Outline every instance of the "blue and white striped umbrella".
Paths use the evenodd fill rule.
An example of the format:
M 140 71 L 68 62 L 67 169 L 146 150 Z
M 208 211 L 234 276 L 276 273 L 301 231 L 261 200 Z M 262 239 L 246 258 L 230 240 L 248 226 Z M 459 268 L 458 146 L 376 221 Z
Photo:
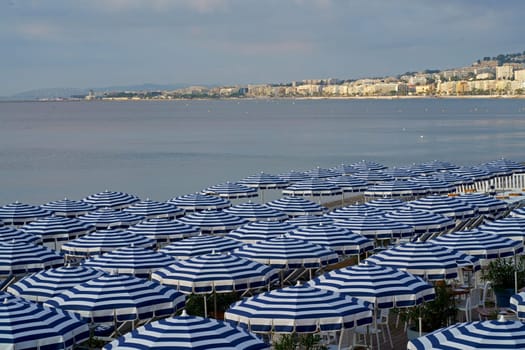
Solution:
M 525 207 L 521 207 L 513 210 L 509 213 L 509 217 L 525 218 Z
M 492 259 L 501 258 L 514 256 L 523 252 L 523 243 L 512 239 L 477 230 L 463 231 L 454 232 L 439 236 L 428 241 L 432 243 L 460 251 L 478 258 L 482 266 L 487 266 Z
M 460 200 L 468 203 L 473 205 L 477 207 L 480 214 L 492 219 L 496 219 L 502 217 L 508 209 L 508 203 L 490 196 L 482 194 L 466 194 L 456 197 Z
M 26 233 L 40 237 L 44 245 L 52 249 L 59 250 L 63 242 L 66 242 L 92 232 L 95 230 L 95 226 L 89 223 L 84 222 L 74 218 L 56 216 L 52 216 L 36 220 L 21 227 L 20 229 Z
M 0 242 L 0 278 L 6 278 L 11 275 L 18 276 L 22 276 L 32 272 L 36 272 L 49 267 L 56 267 L 64 264 L 64 258 L 55 251 L 45 247 L 28 243 L 20 242 Z
M 336 209 L 324 215 L 335 221 L 339 221 L 348 219 L 353 217 L 370 216 L 376 216 L 384 214 L 385 212 L 379 209 L 362 204 L 354 204 L 356 205 L 351 205 Z
M 232 238 L 245 244 L 249 244 L 268 239 L 282 236 L 292 231 L 297 227 L 287 222 L 265 221 L 257 221 L 255 222 L 251 222 L 240 227 L 232 231 L 225 236 L 228 238 Z
M 342 189 L 343 193 L 355 193 L 364 192 L 369 186 L 367 182 L 351 176 L 343 175 L 342 176 L 332 177 L 326 179 L 326 181 L 335 185 Z
M 216 254 L 207 254 L 194 257 L 190 259 L 178 261 L 167 267 L 160 269 L 152 274 L 152 279 L 157 281 L 162 284 L 171 286 L 182 293 L 189 294 L 209 294 L 214 292 L 221 293 L 238 292 L 265 287 L 279 279 L 279 272 L 271 267 L 246 259 L 234 255 Z
M 525 218 L 513 217 L 504 217 L 506 218 L 499 219 L 492 221 L 487 221 L 479 226 L 478 225 L 478 229 L 484 232 L 495 234 L 515 240 L 525 242 Z
M 147 320 L 157 317 L 172 315 L 185 304 L 185 296 L 172 288 L 163 286 L 157 282 L 125 275 L 104 275 L 71 288 L 47 301 L 44 305 L 61 309 L 79 314 L 86 321 L 93 324 L 113 324 L 119 322 L 143 320 Z
M 13 225 L 22 225 L 29 222 L 51 215 L 50 211 L 43 209 L 37 206 L 16 202 L 9 204 L 0 207 L 0 219 L 3 223 Z
M 104 228 L 126 228 L 135 224 L 136 224 L 144 219 L 144 217 L 127 213 L 122 211 L 118 211 L 114 209 L 108 208 L 101 208 L 87 214 L 78 217 L 78 220 L 94 225 L 97 229 Z
M 454 173 L 446 172 L 435 172 L 437 173 L 432 173 L 431 176 L 435 178 L 449 183 L 455 186 L 470 186 L 474 185 L 474 181 L 472 179 L 462 175 Z
M 245 258 L 280 269 L 318 268 L 334 263 L 338 262 L 338 258 L 337 253 L 328 248 L 302 240 L 288 237 L 277 237 L 242 246 L 234 251 L 233 254 Z
M 421 163 L 425 166 L 433 168 L 436 171 L 443 171 L 455 169 L 459 168 L 460 167 L 452 163 L 445 161 L 436 160 L 432 160 L 432 161 Z
M 330 218 L 323 215 L 300 215 L 302 216 L 297 216 L 293 218 L 286 221 L 289 224 L 298 227 L 303 227 L 322 224 L 332 224 L 334 223 L 333 219 Z
M 525 166 L 522 164 L 513 160 L 502 158 L 501 159 L 493 160 L 488 163 L 503 169 L 511 170 L 514 173 L 525 173 Z
M 306 283 L 312 287 L 324 289 L 354 297 L 372 303 L 379 309 L 396 307 L 397 308 L 414 306 L 435 299 L 435 292 L 433 286 L 429 284 L 422 279 L 407 272 L 386 266 L 382 266 L 371 264 L 361 264 L 330 271 Z
M 212 186 L 211 186 L 203 190 L 202 193 L 228 199 L 249 198 L 257 197 L 258 195 L 257 189 L 240 184 L 232 182 L 227 182 Z
M 186 213 L 205 210 L 218 210 L 230 207 L 231 203 L 226 199 L 215 196 L 202 194 L 203 193 L 197 193 L 193 194 L 189 194 L 170 199 L 168 202 L 173 204 L 180 208 L 184 209 Z
M 267 173 L 261 172 L 258 174 L 251 175 L 246 177 L 237 183 L 250 187 L 256 188 L 261 190 L 270 189 L 281 189 L 287 187 L 290 183 L 278 176 L 269 174 Z
M 203 235 L 187 238 L 170 244 L 159 250 L 159 251 L 170 255 L 179 260 L 188 259 L 197 256 L 207 254 L 214 252 L 219 253 L 225 253 L 230 252 L 237 248 L 241 247 L 243 244 L 236 240 L 219 236 Z
M 152 239 L 156 240 L 158 247 L 163 246 L 172 242 L 197 235 L 200 233 L 200 229 L 197 227 L 189 225 L 178 220 L 163 218 L 158 219 L 148 219 L 128 228 L 127 231 L 136 234 Z
M 493 176 L 494 178 L 501 177 L 505 177 L 512 176 L 514 172 L 510 169 L 505 168 L 494 165 L 490 163 L 483 163 L 472 167 L 474 168 L 482 170 L 487 172 Z
M 151 248 L 155 246 L 156 242 L 154 240 L 119 229 L 110 229 L 106 230 L 100 230 L 78 238 L 63 244 L 61 249 L 66 255 L 88 257 L 101 254 L 112 251 L 116 249 L 130 246 Z
M 435 171 L 435 169 L 433 166 L 422 163 L 423 164 L 414 164 L 410 166 L 404 168 L 418 175 L 422 175 L 429 174 Z
M 416 176 L 416 173 L 407 168 L 398 168 L 394 167 L 389 169 L 382 170 L 383 173 L 386 174 L 391 177 L 395 180 L 406 180 L 412 177 Z
M 222 210 L 225 212 L 245 219 L 251 221 L 269 220 L 272 221 L 285 221 L 288 217 L 286 214 L 276 209 L 271 208 L 263 204 L 254 203 L 250 201 L 248 202 L 239 204 Z
M 357 169 L 364 170 L 372 170 L 374 171 L 386 169 L 387 167 L 384 165 L 374 161 L 364 160 L 362 160 L 351 164 L 352 167 Z
M 262 333 L 276 332 L 281 333 L 310 333 L 348 329 L 358 326 L 372 323 L 372 313 L 367 302 L 361 300 L 330 291 L 304 286 L 294 286 L 259 294 L 234 303 L 225 313 L 225 320 L 235 325 L 239 325 L 253 332 Z
M 90 204 L 83 201 L 78 201 L 66 199 L 55 201 L 49 202 L 40 206 L 42 208 L 51 212 L 56 216 L 75 217 L 86 214 L 90 211 L 96 210 L 96 207 Z
M 452 219 L 443 215 L 429 212 L 424 210 L 412 209 L 402 209 L 385 213 L 383 216 L 388 219 L 405 224 L 413 226 L 415 230 L 415 234 L 417 235 L 425 233 L 432 233 L 445 232 L 455 227 L 455 221 Z
M 403 180 L 396 180 L 392 181 L 388 181 L 378 184 L 369 187 L 364 193 L 366 198 L 409 198 L 422 196 L 428 193 L 427 189 L 417 183 Z
M 493 178 L 494 176 L 487 171 L 486 170 L 473 167 L 467 167 L 463 166 L 456 169 L 453 169 L 449 170 L 449 172 L 463 176 L 476 182 L 479 181 L 488 180 Z
M 299 228 L 285 235 L 288 237 L 295 238 L 326 247 L 334 251 L 340 255 L 345 256 L 359 255 L 373 249 L 374 247 L 374 242 L 363 236 L 356 234 L 345 228 L 331 225 L 325 225 L 321 224 L 316 226 L 311 226 Z
M 89 339 L 90 334 L 88 325 L 75 315 L 56 309 L 46 308 L 34 303 L 22 302 L 18 302 L 14 300 L 5 300 L 0 305 L 0 348 L 5 349 L 71 349 Z
M 0 242 L 12 242 L 13 240 L 16 242 L 21 242 L 33 244 L 40 244 L 42 241 L 41 237 L 26 233 L 22 231 L 9 226 L 5 226 L 0 223 Z
M 343 193 L 342 189 L 336 185 L 335 185 L 320 178 L 311 178 L 311 179 L 300 181 L 293 184 L 282 190 L 283 195 L 295 196 L 318 197 L 327 197 L 331 196 L 340 195 Z
M 518 318 L 523 319 L 525 319 L 525 292 L 521 292 L 510 297 L 510 308 L 516 313 Z
M 387 266 L 403 270 L 430 281 L 436 280 L 455 279 L 458 275 L 458 269 L 463 266 L 472 267 L 474 272 L 480 269 L 480 264 L 479 259 L 461 252 L 454 250 L 428 242 L 419 242 L 413 242 L 405 243 L 380 252 L 369 257 L 366 261 L 383 266 Z
M 494 350 L 525 349 L 525 323 L 514 320 L 507 320 L 501 318 L 497 320 L 479 321 L 455 324 L 451 326 L 437 330 L 421 337 L 409 341 L 407 345 L 407 350 L 470 350 L 487 349 Z
M 413 237 L 415 230 L 413 226 L 390 220 L 380 216 L 355 216 L 357 217 L 352 217 L 345 220 L 333 222 L 335 226 L 346 228 L 355 233 L 373 240 L 377 240 L 394 239 L 408 237 Z
M 254 335 L 239 327 L 234 327 L 226 322 L 213 319 L 189 316 L 184 309 L 180 316 L 163 319 L 149 323 L 132 331 L 104 346 L 103 350 L 140 350 L 159 349 L 182 350 L 207 350 L 211 349 L 230 350 L 269 350 L 270 346 L 266 344 Z
M 310 176 L 306 175 L 304 172 L 291 170 L 290 171 L 283 173 L 277 175 L 277 176 L 290 184 L 293 183 L 300 181 L 306 180 L 310 178 Z
M 477 207 L 460 200 L 454 197 L 435 195 L 431 195 L 413 201 L 407 202 L 406 205 L 413 209 L 425 210 L 434 213 L 440 214 L 451 218 L 455 220 L 463 220 L 473 218 L 479 215 Z
M 84 202 L 91 204 L 97 208 L 97 209 L 102 208 L 123 209 L 140 200 L 137 196 L 123 192 L 119 192 L 115 191 L 105 190 L 105 191 L 97 193 L 90 195 L 83 199 Z
M 376 199 L 363 203 L 367 206 L 368 206 L 379 209 L 383 211 L 390 211 L 395 210 L 402 209 L 406 206 L 406 202 L 402 201 L 398 199 L 390 198 L 378 198 L 380 199 Z
M 433 177 L 429 175 L 427 176 L 420 176 L 411 178 L 407 181 L 415 183 L 421 186 L 425 189 L 431 194 L 445 194 L 452 193 L 456 191 L 456 186 L 450 183 Z
M 176 261 L 173 257 L 167 254 L 140 247 L 131 246 L 114 250 L 98 256 L 93 257 L 83 262 L 84 266 L 109 273 L 124 274 L 142 278 L 149 278 L 153 272 L 161 268 L 168 266 Z
M 184 215 L 184 210 L 171 203 L 155 201 L 148 199 L 138 202 L 137 202 L 126 208 L 123 211 L 127 213 L 143 217 L 148 219 L 153 218 L 176 218 L 180 217 Z
M 248 222 L 247 220 L 225 212 L 216 210 L 204 210 L 206 211 L 195 212 L 187 215 L 179 219 L 182 222 L 199 228 L 202 234 L 210 233 L 208 234 L 224 234 Z
M 350 175 L 352 174 L 360 171 L 360 169 L 356 168 L 351 165 L 345 164 L 343 163 L 331 169 L 341 175 Z
M 306 215 L 320 215 L 324 214 L 328 209 L 307 199 L 301 197 L 293 196 L 286 196 L 279 199 L 266 203 L 266 205 L 270 207 L 281 211 L 291 217 Z
M 376 170 L 364 170 L 359 172 L 358 172 L 351 175 L 352 176 L 367 182 L 368 184 L 372 185 L 376 185 L 385 182 L 395 180 L 390 176 L 380 171 Z
M 324 178 L 333 177 L 340 175 L 338 172 L 330 169 L 319 167 L 314 168 L 316 169 L 310 169 L 312 170 L 305 171 L 305 176 L 306 175 L 310 178 L 320 179 Z
M 8 287 L 8 292 L 18 297 L 37 302 L 44 302 L 73 287 L 98 277 L 104 275 L 104 272 L 81 266 L 64 266 L 56 268 L 48 269 L 34 273 L 23 278 Z

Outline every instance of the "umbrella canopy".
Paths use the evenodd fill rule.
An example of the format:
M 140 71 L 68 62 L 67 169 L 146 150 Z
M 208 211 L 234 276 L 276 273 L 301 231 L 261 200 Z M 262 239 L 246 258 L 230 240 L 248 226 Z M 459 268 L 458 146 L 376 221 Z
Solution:
M 101 230 L 73 240 L 63 244 L 61 248 L 64 253 L 68 255 L 87 257 L 101 254 L 112 251 L 119 248 L 127 247 L 133 245 L 136 247 L 144 247 L 149 248 L 154 246 L 156 242 L 153 240 L 140 235 L 118 229 L 111 229 L 109 230 Z
M 98 271 L 93 269 L 81 266 L 63 266 L 57 268 L 49 269 L 37 272 L 27 276 L 21 279 L 8 287 L 8 292 L 19 297 L 36 302 L 44 302 L 75 286 L 101 276 L 105 274 L 101 271 Z
M 374 161 L 364 160 L 362 160 L 351 164 L 352 167 L 363 171 L 364 170 L 372 170 L 374 171 L 386 169 L 387 167 L 384 165 Z
M 173 257 L 162 252 L 158 252 L 145 248 L 132 246 L 117 249 L 84 261 L 83 265 L 91 268 L 109 273 L 124 274 L 142 278 L 149 278 L 152 272 L 164 267 L 168 266 L 176 261 Z
M 251 221 L 267 220 L 276 221 L 285 221 L 288 217 L 286 214 L 276 209 L 271 208 L 263 204 L 254 203 L 250 201 L 246 203 L 242 203 L 223 210 L 225 212 L 245 219 Z
M 202 191 L 204 194 L 218 196 L 222 198 L 232 199 L 241 198 L 249 198 L 258 196 L 257 189 L 240 184 L 231 182 L 224 183 L 208 187 Z
M 167 267 L 160 269 L 152 274 L 152 279 L 157 281 L 163 284 L 172 286 L 177 290 L 186 294 L 209 294 L 213 292 L 221 293 L 236 292 L 259 288 L 267 286 L 271 283 L 278 280 L 279 274 L 277 270 L 265 265 L 233 255 L 217 254 L 207 254 L 184 260 L 178 261 Z
M 224 253 L 232 251 L 237 248 L 241 247 L 242 243 L 236 240 L 219 236 L 203 235 L 188 238 L 178 241 L 166 246 L 158 251 L 172 256 L 177 259 L 182 260 L 191 258 L 200 255 L 208 254 L 213 252 L 220 253 Z
M 277 176 L 290 184 L 293 183 L 300 181 L 306 180 L 310 178 L 311 177 L 307 175 L 303 172 L 291 170 L 287 172 L 279 174 Z
M 326 179 L 326 181 L 339 187 L 345 193 L 354 193 L 363 192 L 369 187 L 367 182 L 351 176 L 343 175 L 344 176 L 331 177 Z
M 158 246 L 163 246 L 172 242 L 189 237 L 195 236 L 200 233 L 200 228 L 184 223 L 180 221 L 166 218 L 160 218 L 158 219 L 148 219 L 128 228 L 126 231 L 139 235 L 156 240 Z
M 482 266 L 487 266 L 491 260 L 501 257 L 510 257 L 523 252 L 523 243 L 512 239 L 477 230 L 471 231 L 461 231 L 449 233 L 435 238 L 429 241 L 438 245 L 457 250 L 478 258 Z
M 320 179 L 324 178 L 333 177 L 340 175 L 338 172 L 330 169 L 319 167 L 314 168 L 316 169 L 312 169 L 305 172 L 306 175 L 310 178 Z
M 396 238 L 413 237 L 415 230 L 413 226 L 390 220 L 380 216 L 355 216 L 348 219 L 334 222 L 334 225 L 340 227 L 345 228 L 355 233 L 373 240 L 398 239 Z
M 437 330 L 424 336 L 415 339 L 408 342 L 407 347 L 408 350 L 466 350 L 489 349 L 493 350 L 516 349 L 521 349 L 525 348 L 525 323 L 519 321 L 500 319 L 496 320 L 461 323 Z
M 419 242 L 413 242 L 405 243 L 380 252 L 369 257 L 366 261 L 379 265 L 392 267 L 406 271 L 429 281 L 438 280 L 453 279 L 458 276 L 458 269 L 463 266 L 472 266 L 474 271 L 479 270 L 480 266 L 479 259 L 457 251 L 428 242 Z
M 156 282 L 125 275 L 106 275 L 91 280 L 71 288 L 64 292 L 48 300 L 45 305 L 76 313 L 89 323 L 98 324 L 112 324 L 119 322 L 142 320 L 148 320 L 155 317 L 171 315 L 184 306 L 185 296 L 172 288 L 163 286 Z
M 435 178 L 449 183 L 455 186 L 470 186 L 474 185 L 474 181 L 472 179 L 462 175 L 448 172 L 439 172 L 435 173 L 430 174 Z
M 124 212 L 149 219 L 150 218 L 176 218 L 180 217 L 184 215 L 184 210 L 171 203 L 155 201 L 148 199 L 135 203 L 128 207 L 123 210 Z
M 339 165 L 331 169 L 341 175 L 350 175 L 354 173 L 359 172 L 360 170 L 350 165 L 342 163 L 342 164 Z
M 518 318 L 523 319 L 525 318 L 525 292 L 522 292 L 511 296 L 510 301 L 510 308 L 516 313 Z
M 382 266 L 371 264 L 360 264 L 331 271 L 313 279 L 307 283 L 310 286 L 344 294 L 372 303 L 379 309 L 396 307 L 397 308 L 414 306 L 424 302 L 433 300 L 435 296 L 435 292 L 433 287 L 422 279 L 407 272 L 396 269 L 386 266 Z
M 455 223 L 453 219 L 440 214 L 432 213 L 424 210 L 412 209 L 403 209 L 401 210 L 397 210 L 385 213 L 383 216 L 388 219 L 398 222 L 413 226 L 416 234 L 429 233 L 444 232 L 455 227 Z
M 508 203 L 490 196 L 481 194 L 466 194 L 456 197 L 460 200 L 468 203 L 473 205 L 478 208 L 479 213 L 489 218 L 495 219 L 501 217 L 508 209 Z
M 239 325 L 253 332 L 262 333 L 276 332 L 283 333 L 309 333 L 347 329 L 362 325 L 370 324 L 372 320 L 372 313 L 367 303 L 361 300 L 330 291 L 304 286 L 294 286 L 259 294 L 234 303 L 225 313 L 225 320 L 235 325 Z
M 434 213 L 440 214 L 451 218 L 455 220 L 463 220 L 473 218 L 479 215 L 477 208 L 473 205 L 469 204 L 454 197 L 435 195 L 430 195 L 413 201 L 407 202 L 406 205 L 411 208 L 416 209 L 425 210 Z
M 83 199 L 83 201 L 92 205 L 96 207 L 97 209 L 102 208 L 123 209 L 140 200 L 137 196 L 123 192 L 119 192 L 115 191 L 105 190 L 105 191 L 97 193 L 90 195 Z
M 89 213 L 78 217 L 79 221 L 85 222 L 94 226 L 98 229 L 103 228 L 126 228 L 135 224 L 136 224 L 144 219 L 144 217 L 127 213 L 122 211 L 118 211 L 114 209 L 108 208 L 101 208 Z
M 376 185 L 385 182 L 394 180 L 392 177 L 380 171 L 370 170 L 365 170 L 352 174 L 353 177 L 360 179 L 367 182 L 368 184 L 372 185 Z
M 436 194 L 445 194 L 452 193 L 456 191 L 456 187 L 448 182 L 435 178 L 431 176 L 419 176 L 408 179 L 410 180 L 407 181 L 415 183 L 421 186 L 429 192 L 427 193 Z
M 288 187 L 282 191 L 283 195 L 298 196 L 302 196 L 321 197 L 339 195 L 343 193 L 342 189 L 336 185 L 320 178 L 312 178 L 310 179 L 296 182 Z
M 484 232 L 495 234 L 515 240 L 525 242 L 525 218 L 513 217 L 504 217 L 506 218 L 499 219 L 492 221 L 487 221 L 479 226 L 478 225 L 478 229 Z
M 348 206 L 336 209 L 324 215 L 335 221 L 339 221 L 354 217 L 369 216 L 378 216 L 386 213 L 381 210 L 364 204 L 357 204 Z
M 513 210 L 509 213 L 509 217 L 512 217 L 525 218 L 525 207 L 521 207 Z
M 288 224 L 298 227 L 302 227 L 323 224 L 333 224 L 334 220 L 330 218 L 325 216 L 317 215 L 300 215 L 302 216 L 297 216 L 287 221 Z
M 463 176 L 476 182 L 479 181 L 488 180 L 494 177 L 493 176 L 493 175 L 487 171 L 488 170 L 472 167 L 467 167 L 463 166 L 456 169 L 453 169 L 449 170 L 449 172 Z
M 293 217 L 304 215 L 321 215 L 328 210 L 322 206 L 304 198 L 295 196 L 286 196 L 281 198 L 267 203 L 267 206 L 281 211 L 287 214 L 288 216 Z
M 43 217 L 50 216 L 51 212 L 40 207 L 22 203 L 17 202 L 9 204 L 0 207 L 0 219 L 3 223 L 7 224 L 16 225 L 22 225 L 29 222 L 36 220 Z
M 422 163 L 424 166 L 432 168 L 435 171 L 443 171 L 455 169 L 459 168 L 460 167 L 454 164 L 446 161 L 434 160 L 431 161 Z
M 390 211 L 399 209 L 403 209 L 406 205 L 406 202 L 402 201 L 398 199 L 390 198 L 378 198 L 380 199 L 375 199 L 368 202 L 364 203 L 365 205 L 379 209 L 383 211 Z
M 263 190 L 268 189 L 279 189 L 287 187 L 289 184 L 289 182 L 281 178 L 281 177 L 262 172 L 258 174 L 251 175 L 239 181 L 238 183 L 248 187 L 252 187 Z
M 23 231 L 13 228 L 9 226 L 5 226 L 0 223 L 0 242 L 10 242 L 14 240 L 16 242 L 21 242 L 33 244 L 40 244 L 42 241 L 41 237 L 26 233 Z
M 248 222 L 248 220 L 222 211 L 214 210 L 204 210 L 206 211 L 195 212 L 187 215 L 179 219 L 181 222 L 200 228 L 201 233 L 218 234 L 224 234 Z
M 64 264 L 64 258 L 55 251 L 45 247 L 23 242 L 0 242 L 0 278 L 5 278 L 11 275 L 18 276 L 22 276 L 32 272 L 36 272 L 49 267 L 56 267 Z
M 364 193 L 365 197 L 370 198 L 407 198 L 418 197 L 427 194 L 428 190 L 421 185 L 417 183 L 403 180 L 395 180 L 393 181 L 389 181 L 369 187 Z
M 96 210 L 96 207 L 90 204 L 83 201 L 78 201 L 66 199 L 55 201 L 49 202 L 40 206 L 42 208 L 51 212 L 56 216 L 71 217 L 75 217 L 86 214 L 88 212 Z
M 374 242 L 363 236 L 354 233 L 346 228 L 330 225 L 325 225 L 321 224 L 316 226 L 311 226 L 299 228 L 287 234 L 287 237 L 295 238 L 326 247 L 343 256 L 359 255 L 373 249 L 374 247 Z
M 191 350 L 206 350 L 210 349 L 227 350 L 269 350 L 269 346 L 255 336 L 240 327 L 234 327 L 226 322 L 213 319 L 190 316 L 189 317 L 184 309 L 181 316 L 168 318 L 149 323 L 134 330 L 106 345 L 103 349 L 108 350 L 118 349 L 121 350 L 152 349 Z
M 394 167 L 389 169 L 382 170 L 383 173 L 386 174 L 391 177 L 395 180 L 406 180 L 412 177 L 416 176 L 416 173 L 407 168 L 398 168 Z
M 58 216 L 54 216 L 36 220 L 21 227 L 20 229 L 27 233 L 40 237 L 45 245 L 51 249 L 60 250 L 62 242 L 66 242 L 94 231 L 95 230 L 95 226 L 89 223 L 81 221 L 75 218 L 62 217 Z
M 429 174 L 435 171 L 435 169 L 433 166 L 424 164 L 425 163 L 419 164 L 415 164 L 414 162 L 414 164 L 404 168 L 409 170 L 412 172 L 413 172 L 418 175 L 424 175 Z
M 331 249 L 302 240 L 288 237 L 277 237 L 242 246 L 234 251 L 235 255 L 277 268 L 282 269 L 317 268 L 337 262 L 338 258 L 337 254 Z
M 185 213 L 205 210 L 218 210 L 230 207 L 231 203 L 226 199 L 215 196 L 198 193 L 193 194 L 189 194 L 170 199 L 168 202 L 175 205 L 180 208 L 184 209 L 187 212 Z
M 87 324 L 74 315 L 57 309 L 52 309 L 43 307 L 34 303 L 18 302 L 14 300 L 5 300 L 0 305 L 0 323 L 2 326 L 0 329 L 0 347 L 3 349 L 72 349 L 77 345 L 89 339 L 89 329 Z
M 268 239 L 282 236 L 292 231 L 297 227 L 287 222 L 265 221 L 258 221 L 256 222 L 251 222 L 236 229 L 227 234 L 226 237 L 234 239 L 245 244 L 249 244 Z
M 514 173 L 524 173 L 525 171 L 525 166 L 522 164 L 513 160 L 502 158 L 501 159 L 493 160 L 488 163 L 492 165 L 503 169 L 510 170 Z

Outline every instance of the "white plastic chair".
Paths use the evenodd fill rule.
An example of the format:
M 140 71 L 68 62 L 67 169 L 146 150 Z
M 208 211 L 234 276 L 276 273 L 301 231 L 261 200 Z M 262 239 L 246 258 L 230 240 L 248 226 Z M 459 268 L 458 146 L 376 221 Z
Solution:
M 465 318 L 466 322 L 472 322 L 472 310 L 478 310 L 481 302 L 481 288 L 475 288 L 470 291 L 468 296 L 464 299 L 464 302 L 457 306 L 458 310 L 465 313 Z
M 367 335 L 375 336 L 377 343 L 377 348 L 380 349 L 380 340 L 379 335 L 382 335 L 383 342 L 386 342 L 387 338 L 387 335 L 392 349 L 393 349 L 393 342 L 389 325 L 389 317 L 390 309 L 381 309 L 380 312 L 379 317 L 377 317 L 374 324 L 370 326 L 361 326 L 356 328 L 356 340 L 354 342 L 360 341 L 357 338 L 363 337 L 366 346 L 367 344 Z

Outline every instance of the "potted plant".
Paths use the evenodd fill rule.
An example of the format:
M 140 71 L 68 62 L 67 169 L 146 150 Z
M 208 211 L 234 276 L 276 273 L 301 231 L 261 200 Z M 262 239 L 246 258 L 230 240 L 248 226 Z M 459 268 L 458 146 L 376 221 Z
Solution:
M 486 269 L 482 273 L 482 279 L 490 282 L 495 294 L 497 307 L 508 307 L 510 298 L 515 292 L 516 282 L 519 288 L 523 283 L 525 276 L 525 272 L 522 260 L 520 259 L 498 258 L 489 263 Z

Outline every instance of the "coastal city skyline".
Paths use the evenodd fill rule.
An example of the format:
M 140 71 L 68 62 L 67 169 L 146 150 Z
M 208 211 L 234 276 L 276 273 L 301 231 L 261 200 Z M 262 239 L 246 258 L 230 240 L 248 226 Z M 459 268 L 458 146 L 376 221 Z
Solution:
M 474 59 L 501 53 L 522 52 L 523 47 L 518 29 L 524 4 L 513 0 L 500 5 L 487 1 L 477 2 L 475 7 L 468 1 L 420 2 L 404 1 L 393 4 L 382 0 L 372 3 L 324 1 L 299 1 L 256 3 L 224 0 L 174 1 L 150 1 L 124 0 L 39 3 L 10 0 L 2 3 L 0 42 L 4 48 L 3 64 L 0 73 L 5 83 L 0 89 L 0 96 L 10 96 L 28 90 L 47 88 L 83 88 L 107 86 L 123 86 L 145 82 L 155 83 L 216 86 L 281 83 L 331 77 L 342 80 L 397 75 L 407 71 L 444 70 L 464 66 Z

